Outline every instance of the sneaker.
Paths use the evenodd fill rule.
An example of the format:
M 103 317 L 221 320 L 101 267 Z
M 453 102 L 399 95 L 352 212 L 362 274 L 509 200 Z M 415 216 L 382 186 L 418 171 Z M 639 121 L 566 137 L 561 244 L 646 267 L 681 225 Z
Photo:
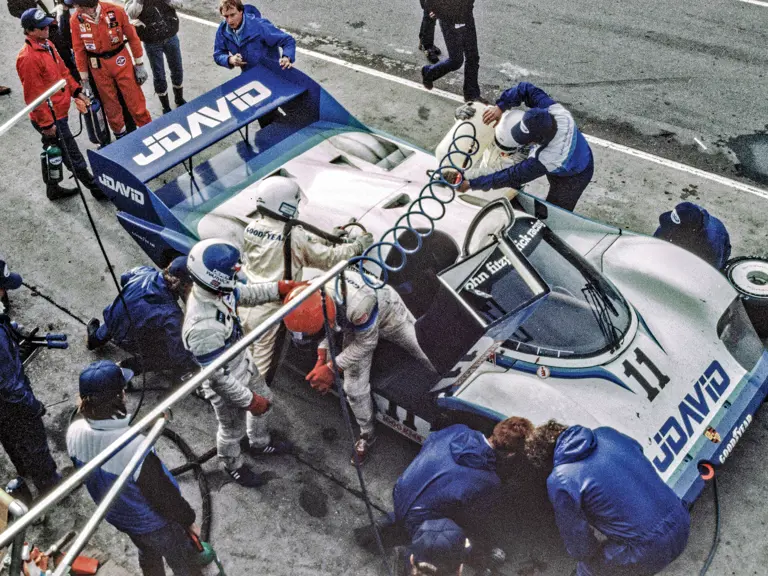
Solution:
M 425 66 L 421 69 L 422 82 L 423 86 L 428 90 L 432 90 L 433 88 L 433 82 L 426 79 L 425 75 L 425 71 L 429 67 Z
M 440 59 L 439 57 L 441 53 L 440 49 L 435 46 L 425 47 L 420 42 L 419 47 L 419 51 L 423 52 L 428 61 L 432 64 L 438 63 Z
M 3 96 L 11 94 L 12 91 L 10 87 L 2 86 L 0 86 L 0 96 Z
M 361 434 L 354 447 L 355 453 L 360 464 L 363 464 L 366 460 L 373 446 L 376 442 L 377 438 L 374 434 Z M 354 453 L 350 460 L 352 465 L 355 465 L 355 456 Z
M 29 487 L 23 478 L 17 477 L 6 485 L 5 490 L 9 495 L 25 504 L 28 508 L 32 506 L 33 498 L 31 491 Z
M 291 454 L 294 447 L 292 442 L 272 439 L 269 444 L 261 448 L 257 448 L 250 446 L 247 436 L 241 440 L 241 450 L 246 453 L 252 456 L 279 455 Z
M 100 347 L 101 343 L 96 339 L 96 333 L 100 326 L 100 321 L 96 318 L 92 318 L 88 323 L 86 327 L 86 348 L 89 350 L 94 350 L 99 347 Z
M 260 474 L 255 473 L 251 468 L 246 465 L 244 465 L 234 470 L 226 470 L 230 477 L 238 484 L 245 487 L 259 487 L 265 484 L 266 482 L 265 478 Z

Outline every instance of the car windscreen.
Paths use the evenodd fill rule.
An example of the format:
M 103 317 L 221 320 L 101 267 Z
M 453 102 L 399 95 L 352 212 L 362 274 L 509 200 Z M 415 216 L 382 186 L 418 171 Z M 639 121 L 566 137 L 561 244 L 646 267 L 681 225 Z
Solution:
M 506 235 L 535 268 L 552 291 L 505 344 L 510 349 L 529 354 L 561 358 L 585 358 L 616 350 L 631 324 L 631 313 L 625 301 L 615 288 L 588 263 L 539 220 L 523 217 L 518 219 Z M 503 290 L 516 289 L 514 280 L 501 275 L 497 281 L 504 284 Z M 490 293 L 500 292 L 491 288 Z

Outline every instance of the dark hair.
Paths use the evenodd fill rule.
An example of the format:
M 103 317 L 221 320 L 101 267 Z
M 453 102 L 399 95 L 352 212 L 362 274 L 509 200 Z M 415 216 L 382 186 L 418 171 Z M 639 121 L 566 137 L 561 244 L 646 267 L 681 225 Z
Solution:
M 537 469 L 548 472 L 552 470 L 554 466 L 553 461 L 555 448 L 557 440 L 562 432 L 568 428 L 552 419 L 545 424 L 536 428 L 533 432 L 527 439 L 525 443 L 525 454 L 531 464 Z
M 244 12 L 244 6 L 241 0 L 220 0 L 219 5 L 219 10 L 220 14 L 223 14 L 223 11 L 228 8 L 236 8 L 240 12 Z
M 182 278 L 172 275 L 168 268 L 165 268 L 162 272 L 163 279 L 166 285 L 176 298 L 186 299 L 188 289 L 193 285 L 189 278 Z
M 77 405 L 78 413 L 87 419 L 92 420 L 106 420 L 120 418 L 125 418 L 127 415 L 127 409 L 124 398 L 123 391 L 110 395 L 89 396 L 80 397 Z

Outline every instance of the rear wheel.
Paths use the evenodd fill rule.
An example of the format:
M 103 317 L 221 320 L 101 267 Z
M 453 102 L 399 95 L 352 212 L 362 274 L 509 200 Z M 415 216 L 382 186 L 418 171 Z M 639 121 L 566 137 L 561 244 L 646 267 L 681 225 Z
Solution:
M 768 338 L 768 259 L 750 256 L 731 259 L 726 265 L 724 272 L 729 281 L 739 293 L 748 315 L 760 338 Z

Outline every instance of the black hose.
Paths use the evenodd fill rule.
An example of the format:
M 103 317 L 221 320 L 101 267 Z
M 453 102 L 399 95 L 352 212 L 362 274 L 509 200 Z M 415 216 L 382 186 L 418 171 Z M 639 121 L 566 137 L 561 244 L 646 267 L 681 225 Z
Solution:
M 715 474 L 712 478 L 713 491 L 715 510 L 715 529 L 714 536 L 710 551 L 708 556 L 698 576 L 705 576 L 712 564 L 719 544 L 720 536 L 720 528 L 721 524 L 720 515 L 720 508 L 717 484 L 717 477 Z

